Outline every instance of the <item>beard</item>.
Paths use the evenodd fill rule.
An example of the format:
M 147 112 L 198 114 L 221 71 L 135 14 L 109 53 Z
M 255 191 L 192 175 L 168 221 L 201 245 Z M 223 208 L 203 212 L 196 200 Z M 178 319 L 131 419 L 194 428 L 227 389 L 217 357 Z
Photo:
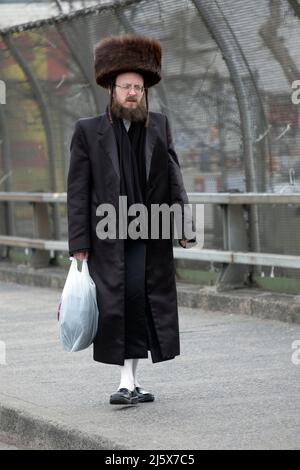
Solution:
M 143 97 L 136 107 L 131 109 L 123 106 L 114 99 L 113 100 L 111 109 L 116 118 L 120 118 L 136 122 L 141 121 L 145 121 L 147 117 L 147 110 L 145 101 L 145 97 Z

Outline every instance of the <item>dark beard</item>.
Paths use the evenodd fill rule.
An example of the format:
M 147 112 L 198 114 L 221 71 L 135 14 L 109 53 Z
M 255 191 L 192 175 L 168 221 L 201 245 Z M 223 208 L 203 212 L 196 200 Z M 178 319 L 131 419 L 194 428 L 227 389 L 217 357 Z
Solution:
M 145 121 L 147 117 L 147 110 L 145 105 L 145 101 L 143 98 L 141 101 L 135 109 L 131 109 L 124 107 L 121 105 L 115 100 L 113 100 L 112 105 L 112 109 L 111 107 L 112 112 L 116 118 L 120 118 L 136 122 L 141 121 Z

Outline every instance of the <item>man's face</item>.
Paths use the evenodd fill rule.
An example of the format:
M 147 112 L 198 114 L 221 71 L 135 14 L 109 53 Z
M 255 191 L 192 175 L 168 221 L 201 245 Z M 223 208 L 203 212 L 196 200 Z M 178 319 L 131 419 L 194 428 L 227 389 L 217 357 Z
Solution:
M 118 75 L 116 79 L 114 91 L 114 97 L 120 105 L 129 109 L 135 109 L 142 99 L 145 94 L 136 90 L 134 86 L 136 85 L 140 87 L 144 87 L 144 82 L 143 78 L 140 74 L 132 72 L 126 72 Z M 121 88 L 129 85 L 134 85 L 128 90 Z
M 117 75 L 115 82 L 115 86 L 113 89 L 113 96 L 112 109 L 117 117 L 135 121 L 141 121 L 146 119 L 147 113 L 145 97 L 145 92 L 143 88 L 144 84 L 143 76 L 134 72 L 127 72 Z M 140 91 L 138 87 L 142 87 Z

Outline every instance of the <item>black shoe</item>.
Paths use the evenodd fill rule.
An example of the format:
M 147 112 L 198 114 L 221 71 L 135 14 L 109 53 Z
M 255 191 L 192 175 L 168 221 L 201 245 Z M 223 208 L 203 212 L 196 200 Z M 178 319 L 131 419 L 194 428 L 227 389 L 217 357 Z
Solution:
M 130 405 L 138 403 L 139 400 L 135 390 L 131 391 L 126 388 L 121 388 L 115 393 L 110 396 L 110 404 L 126 405 Z
M 141 402 L 153 402 L 155 398 L 154 395 L 140 387 L 135 387 L 135 391 L 138 397 L 138 401 Z

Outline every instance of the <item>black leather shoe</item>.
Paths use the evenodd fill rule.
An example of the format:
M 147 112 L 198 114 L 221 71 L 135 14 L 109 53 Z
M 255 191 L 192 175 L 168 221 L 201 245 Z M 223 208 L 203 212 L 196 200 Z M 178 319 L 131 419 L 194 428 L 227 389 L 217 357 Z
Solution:
M 110 396 L 110 404 L 126 405 L 130 405 L 138 403 L 139 400 L 135 390 L 131 391 L 126 388 L 121 388 L 115 393 Z
M 135 391 L 138 397 L 138 401 L 141 402 L 153 402 L 155 398 L 154 395 L 140 387 L 135 387 Z

